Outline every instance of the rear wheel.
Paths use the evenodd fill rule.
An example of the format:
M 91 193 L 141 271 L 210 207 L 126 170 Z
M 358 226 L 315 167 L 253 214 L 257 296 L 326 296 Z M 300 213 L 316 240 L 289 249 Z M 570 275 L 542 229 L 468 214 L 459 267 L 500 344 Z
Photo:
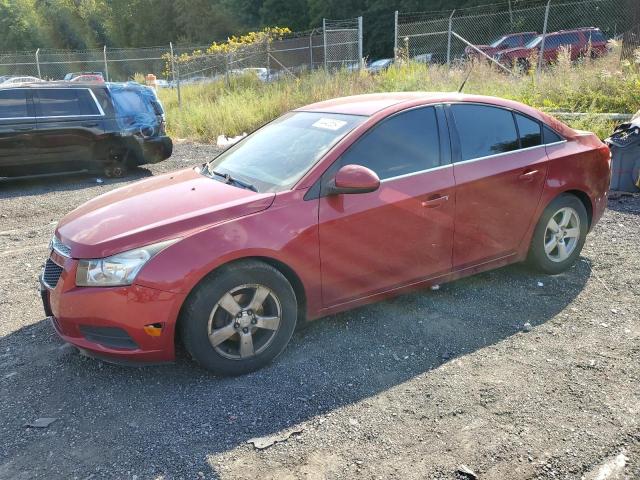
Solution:
M 588 229 L 588 215 L 582 202 L 572 194 L 563 194 L 551 202 L 542 215 L 536 227 L 529 252 L 528 262 L 536 269 L 549 274 L 557 274 L 566 270 L 573 265 L 580 254 L 585 241 Z
M 261 368 L 270 362 L 282 352 L 288 343 L 295 328 L 297 317 L 297 304 L 295 294 L 290 284 L 278 270 L 262 262 L 250 261 L 229 266 L 205 279 L 196 289 L 188 301 L 181 319 L 181 330 L 184 346 L 196 362 L 216 374 L 227 376 L 244 374 Z

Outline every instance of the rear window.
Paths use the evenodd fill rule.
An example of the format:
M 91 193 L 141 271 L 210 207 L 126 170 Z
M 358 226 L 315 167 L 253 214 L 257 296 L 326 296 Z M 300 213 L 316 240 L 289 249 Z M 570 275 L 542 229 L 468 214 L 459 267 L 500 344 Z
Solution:
M 26 90 L 0 90 L 0 119 L 7 119 L 28 117 L 27 96 Z
M 111 92 L 116 111 L 121 116 L 133 116 L 142 113 L 151 113 L 155 115 L 163 115 L 164 111 L 153 93 L 142 90 L 137 90 L 125 88 L 113 88 Z
M 88 115 L 99 115 L 100 112 L 89 90 L 85 89 L 40 89 L 37 91 L 38 99 L 38 116 L 43 117 L 58 117 Z
M 519 132 L 521 144 L 521 148 L 527 148 L 542 145 L 542 138 L 541 125 L 536 121 L 517 113 L 516 112 L 515 116 Z
M 458 104 L 451 107 L 454 117 L 460 140 L 463 161 L 508 152 L 519 148 L 519 140 L 512 112 L 496 107 L 480 105 L 468 105 Z

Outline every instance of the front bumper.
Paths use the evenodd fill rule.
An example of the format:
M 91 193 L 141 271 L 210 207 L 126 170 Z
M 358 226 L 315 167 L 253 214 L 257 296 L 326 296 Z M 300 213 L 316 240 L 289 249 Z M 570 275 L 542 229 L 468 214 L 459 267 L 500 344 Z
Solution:
M 89 355 L 122 363 L 160 363 L 175 360 L 174 338 L 176 321 L 185 295 L 162 291 L 137 285 L 99 288 L 75 286 L 77 260 L 63 257 L 53 252 L 50 259 L 64 268 L 56 285 L 52 288 L 41 279 L 41 293 L 45 314 L 50 318 L 55 330 L 62 339 Z M 155 325 L 151 335 L 145 327 Z

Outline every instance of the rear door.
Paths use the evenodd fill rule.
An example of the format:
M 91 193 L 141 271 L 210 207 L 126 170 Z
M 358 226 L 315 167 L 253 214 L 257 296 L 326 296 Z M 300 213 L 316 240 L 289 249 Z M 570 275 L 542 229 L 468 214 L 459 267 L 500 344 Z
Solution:
M 5 88 L 0 90 L 0 176 L 14 174 L 13 170 L 32 164 L 37 160 L 34 135 L 36 126 L 33 105 L 31 98 L 31 91 L 27 89 L 17 89 Z
M 516 253 L 531 223 L 543 190 L 547 167 L 547 157 L 543 143 L 540 123 L 519 113 L 493 106 L 477 104 L 454 104 L 448 107 L 453 126 L 452 131 L 456 145 L 454 171 L 456 182 L 456 212 L 453 257 L 454 270 L 460 270 L 502 257 L 507 257 Z
M 373 170 L 381 180 L 380 188 L 374 192 L 361 194 L 321 196 L 319 200 L 319 231 L 323 303 L 328 307 L 450 272 L 455 202 L 454 183 L 448 139 L 444 142 L 446 131 L 444 111 L 433 107 L 423 107 L 398 113 L 378 123 L 351 146 L 323 177 L 323 182 L 330 181 L 341 166 L 352 164 L 362 165 Z
M 103 133 L 102 122 L 104 113 L 89 88 L 38 88 L 35 102 L 37 121 L 37 144 L 40 156 L 45 162 L 56 165 L 64 169 L 85 166 L 94 160 L 94 148 Z

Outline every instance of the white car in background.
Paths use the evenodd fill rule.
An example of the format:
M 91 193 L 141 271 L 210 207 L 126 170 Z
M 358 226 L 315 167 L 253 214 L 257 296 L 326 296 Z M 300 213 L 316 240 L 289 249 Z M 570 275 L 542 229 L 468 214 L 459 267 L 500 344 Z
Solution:
M 10 77 L 0 77 L 5 79 L 0 82 L 0 86 L 6 86 L 19 84 L 26 83 L 42 82 L 45 81 L 37 77 L 31 76 L 14 76 Z

